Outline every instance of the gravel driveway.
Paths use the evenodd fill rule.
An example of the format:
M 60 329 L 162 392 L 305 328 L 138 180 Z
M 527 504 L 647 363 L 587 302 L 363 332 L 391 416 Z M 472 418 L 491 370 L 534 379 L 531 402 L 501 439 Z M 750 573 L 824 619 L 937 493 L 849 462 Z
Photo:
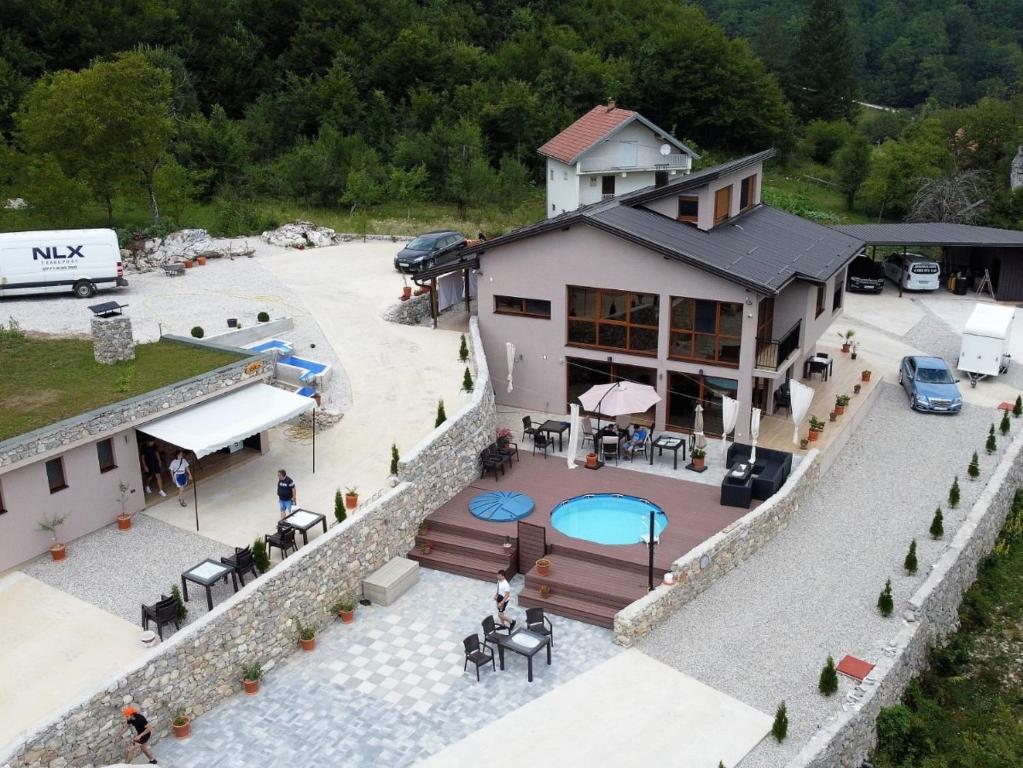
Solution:
M 769 737 L 741 763 L 741 768 L 776 768 L 792 757 L 818 727 L 839 711 L 852 684 L 843 678 L 838 695 L 827 700 L 816 691 L 819 672 L 829 653 L 837 661 L 847 653 L 875 662 L 900 627 L 898 615 L 979 494 L 998 457 L 984 455 L 987 428 L 996 417 L 993 410 L 967 405 L 959 416 L 947 417 L 912 413 L 900 386 L 884 384 L 873 409 L 846 445 L 807 506 L 797 512 L 790 526 L 759 554 L 724 577 L 639 644 L 644 652 L 773 716 L 779 701 L 787 701 L 790 737 L 780 746 Z M 946 510 L 944 541 L 933 541 L 927 531 L 936 506 L 944 506 L 954 473 L 959 475 L 963 498 L 958 510 Z M 897 614 L 886 620 L 876 610 L 876 601 L 887 577 L 892 579 Z M 919 572 L 907 577 L 901 565 L 914 536 L 918 544 Z M 972 483 L 964 472 L 974 449 L 981 455 L 981 479 Z

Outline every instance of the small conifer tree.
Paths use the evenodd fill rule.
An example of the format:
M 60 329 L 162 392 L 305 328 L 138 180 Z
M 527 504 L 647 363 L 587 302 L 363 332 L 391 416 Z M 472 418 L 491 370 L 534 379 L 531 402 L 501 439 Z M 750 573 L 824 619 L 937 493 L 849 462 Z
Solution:
M 464 391 L 468 392 L 472 392 L 474 386 L 473 381 L 469 367 L 467 366 L 464 372 L 462 387 Z
M 390 473 L 393 477 L 398 475 L 399 463 L 400 456 L 396 444 L 392 443 L 391 450 Z
M 459 360 L 463 363 L 468 360 L 469 354 L 466 338 L 462 333 L 460 341 L 459 356 Z
M 1018 418 L 1023 414 L 1023 396 L 1017 395 L 1013 408 L 1013 415 Z
M 260 574 L 266 573 L 270 569 L 271 565 L 267 551 L 264 538 L 260 537 L 254 541 L 252 548 L 253 560 L 255 565 Z
M 999 431 L 1003 437 L 1007 435 L 1010 431 L 1011 427 L 1007 411 L 1003 411 L 1002 419 L 999 425 Z
M 444 406 L 443 400 L 439 400 L 438 403 L 437 412 L 436 416 L 435 427 L 439 427 L 443 423 L 446 421 L 446 414 Z
M 979 475 L 979 458 L 977 452 L 974 452 L 969 465 L 968 466 L 968 476 L 972 479 L 976 479 Z
M 907 573 L 911 575 L 915 574 L 918 568 L 917 551 L 917 544 L 915 539 L 913 539 L 904 561 L 904 567 Z
M 783 700 L 776 709 L 776 714 L 772 728 L 772 734 L 779 743 L 783 741 L 787 736 L 788 720 L 785 702 Z
M 338 488 L 335 493 L 334 502 L 334 512 L 337 523 L 341 523 L 347 518 L 347 512 L 343 492 Z
M 931 535 L 934 539 L 938 539 L 942 538 L 944 532 L 943 527 L 943 514 L 939 505 L 936 509 L 929 531 Z
M 184 602 L 180 591 L 177 585 L 173 584 L 171 591 L 171 596 L 174 600 L 177 619 L 180 621 L 184 621 L 188 613 L 188 609 Z
M 888 579 L 884 588 L 880 594 L 878 599 L 877 606 L 882 616 L 887 617 L 891 615 L 894 609 L 894 605 L 890 579 Z
M 837 672 L 835 666 L 833 658 L 829 655 L 826 663 L 822 669 L 819 680 L 819 691 L 826 696 L 830 696 L 837 692 L 838 684 Z
M 956 476 L 949 492 L 948 500 L 950 508 L 957 509 L 960 499 L 960 492 L 957 475 Z

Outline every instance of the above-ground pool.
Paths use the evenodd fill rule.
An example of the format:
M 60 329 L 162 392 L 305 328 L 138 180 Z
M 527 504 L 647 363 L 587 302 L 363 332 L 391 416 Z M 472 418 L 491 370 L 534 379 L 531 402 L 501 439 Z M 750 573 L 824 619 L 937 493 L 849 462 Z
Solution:
M 655 535 L 659 535 L 667 526 L 668 520 L 662 509 L 651 502 L 638 497 L 615 494 L 591 494 L 572 498 L 560 503 L 551 512 L 551 522 L 554 528 L 564 535 L 597 543 L 610 545 L 633 544 L 641 542 L 649 534 L 649 517 L 652 510 L 655 514 Z

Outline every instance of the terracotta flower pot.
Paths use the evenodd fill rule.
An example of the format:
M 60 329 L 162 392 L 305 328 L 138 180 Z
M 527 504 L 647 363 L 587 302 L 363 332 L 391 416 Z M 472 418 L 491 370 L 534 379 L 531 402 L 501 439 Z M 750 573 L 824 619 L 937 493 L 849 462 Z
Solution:
M 303 651 L 310 651 L 314 650 L 316 645 L 316 641 L 315 637 L 307 640 L 305 639 L 300 639 L 300 643 Z
M 550 571 L 550 563 L 542 564 L 538 561 L 536 565 L 537 569 L 538 575 L 545 577 L 549 575 Z
M 705 458 L 701 457 L 697 458 L 695 456 L 692 460 L 692 464 L 694 468 L 698 470 L 704 468 L 705 464 Z
M 358 501 L 358 494 L 345 494 L 345 505 L 348 510 L 353 510 L 357 507 Z
M 407 300 L 411 297 L 412 290 L 411 286 L 404 286 L 402 294 L 402 300 Z
M 833 411 L 829 413 L 829 421 L 834 423 L 837 419 L 838 414 L 836 410 L 833 410 Z
M 53 544 L 49 549 L 53 561 L 63 561 L 66 556 L 66 545 L 57 543 L 59 544 Z
M 597 466 L 598 460 L 597 454 L 592 452 L 587 454 L 586 459 L 586 466 L 591 468 L 595 468 Z
M 173 733 L 176 738 L 183 739 L 190 737 L 190 730 L 191 720 L 187 718 L 185 723 L 180 725 L 176 724 L 172 724 Z
M 196 260 L 196 262 L 199 266 L 203 266 L 207 264 L 207 260 L 205 256 L 198 256 Z
M 193 267 L 193 261 L 190 259 L 185 259 L 184 262 L 184 268 L 189 269 Z
M 866 370 L 861 373 L 861 380 L 864 382 L 868 382 L 871 380 L 871 376 L 872 372 L 868 370 Z
M 845 406 L 843 405 L 836 405 L 834 409 L 836 414 L 839 415 L 843 415 L 845 411 Z
M 116 519 L 118 530 L 125 531 L 130 530 L 132 526 L 132 520 L 130 515 L 122 514 L 123 515 L 118 515 Z
M 850 349 L 850 345 L 847 343 L 843 343 L 841 347 L 841 351 L 844 353 L 849 353 Z
M 810 430 L 808 433 L 808 441 L 813 442 L 817 440 L 819 435 L 819 432 L 815 430 Z
M 260 680 L 249 680 L 245 679 L 243 683 L 244 690 L 247 695 L 255 695 L 260 690 Z
M 550 587 L 547 585 L 541 585 L 539 589 L 539 593 L 542 598 L 547 598 L 550 594 Z
M 853 389 L 854 393 L 855 394 L 859 394 L 861 390 L 861 384 L 855 384 Z
M 349 611 L 340 610 L 339 615 L 342 623 L 353 623 L 355 619 L 354 620 L 355 610 Z
M 402 302 L 408 301 L 410 298 L 409 296 L 403 295 L 399 297 Z

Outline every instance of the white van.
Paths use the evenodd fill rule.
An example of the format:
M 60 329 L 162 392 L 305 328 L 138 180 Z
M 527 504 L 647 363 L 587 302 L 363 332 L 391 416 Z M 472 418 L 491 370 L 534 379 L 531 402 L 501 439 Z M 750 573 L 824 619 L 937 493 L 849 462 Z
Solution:
M 0 233 L 0 298 L 34 294 L 71 292 L 78 298 L 89 298 L 101 289 L 126 286 L 116 233 L 109 229 L 65 230 Z
M 898 285 L 907 290 L 937 290 L 939 286 L 940 266 L 937 261 L 919 254 L 911 253 L 900 254 L 896 253 L 889 256 L 884 263 L 885 275 Z

